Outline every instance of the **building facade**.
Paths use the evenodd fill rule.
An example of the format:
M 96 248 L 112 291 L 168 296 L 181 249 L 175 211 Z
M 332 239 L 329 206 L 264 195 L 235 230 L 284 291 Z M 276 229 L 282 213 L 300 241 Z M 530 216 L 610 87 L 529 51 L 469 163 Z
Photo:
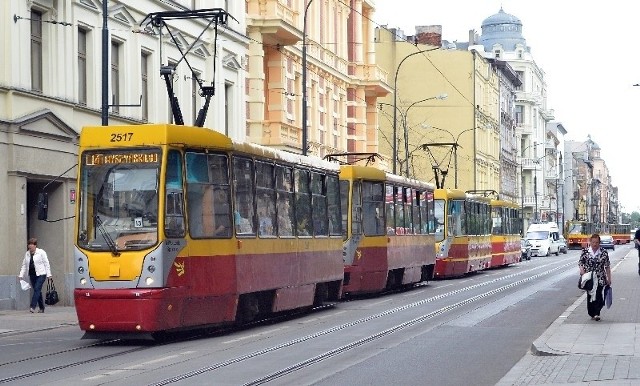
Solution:
M 379 144 L 381 153 L 393 159 L 395 142 L 397 157 L 397 173 L 432 182 L 444 187 L 465 190 L 500 190 L 500 121 L 499 114 L 500 82 L 499 71 L 492 63 L 474 51 L 451 50 L 443 49 L 440 29 L 428 27 L 416 27 L 417 35 L 408 37 L 400 30 L 381 28 L 376 29 L 377 60 L 384 69 L 394 76 L 393 88 L 395 93 L 380 101 L 379 106 L 381 138 Z
M 246 2 L 249 43 L 247 95 L 247 136 L 250 141 L 294 152 L 301 152 L 306 128 L 306 152 L 323 157 L 330 154 L 350 152 L 377 152 L 378 135 L 376 110 L 378 97 L 388 94 L 391 90 L 387 83 L 387 74 L 376 63 L 373 35 L 373 2 L 365 0 L 337 1 L 269 0 L 265 1 L 251 0 Z M 306 126 L 303 117 L 303 102 L 306 98 L 307 109 Z
M 482 23 L 482 32 L 475 46 L 469 47 L 482 51 L 484 56 L 506 61 L 518 75 L 522 84 L 516 88 L 515 112 L 517 142 L 519 146 L 517 161 L 519 166 L 518 187 L 523 214 L 523 223 L 525 230 L 529 223 L 540 220 L 540 208 L 537 204 L 550 208 L 549 194 L 545 192 L 546 183 L 545 168 L 540 166 L 541 160 L 554 156 L 546 150 L 546 124 L 554 119 L 554 112 L 547 107 L 547 86 L 544 72 L 536 63 L 522 33 L 522 22 L 516 17 L 507 13 L 501 8 L 499 12 L 486 18 Z
M 106 14 L 108 29 L 106 67 L 108 76 L 107 101 L 103 102 L 102 29 L 105 3 L 97 0 L 8 0 L 0 3 L 0 17 L 8 22 L 0 23 L 0 52 L 4 60 L 0 75 L 0 193 L 6 199 L 0 204 L 0 242 L 5 253 L 0 255 L 0 309 L 28 308 L 28 294 L 18 290 L 16 277 L 28 237 L 38 237 L 40 246 L 48 252 L 57 286 L 64 304 L 72 304 L 72 283 L 73 222 L 76 194 L 75 180 L 78 136 L 84 125 L 102 125 L 102 104 L 108 105 L 108 125 L 173 122 L 164 81 L 159 75 L 161 66 L 171 66 L 174 92 L 180 103 L 185 122 L 191 124 L 204 103 L 199 93 L 198 79 L 217 88 L 204 126 L 226 133 L 239 141 L 246 137 L 244 105 L 247 44 L 244 3 L 215 0 L 172 0 L 109 1 Z M 234 18 L 226 27 L 218 29 L 218 39 L 215 45 L 213 28 L 207 28 L 207 20 L 193 19 L 170 23 L 171 32 L 178 39 L 175 45 L 166 32 L 140 24 L 150 12 L 181 11 L 215 7 L 225 8 Z M 49 196 L 49 219 L 56 222 L 37 221 L 37 194 L 45 191 Z M 191 65 L 191 70 L 181 58 L 189 46 L 186 56 Z

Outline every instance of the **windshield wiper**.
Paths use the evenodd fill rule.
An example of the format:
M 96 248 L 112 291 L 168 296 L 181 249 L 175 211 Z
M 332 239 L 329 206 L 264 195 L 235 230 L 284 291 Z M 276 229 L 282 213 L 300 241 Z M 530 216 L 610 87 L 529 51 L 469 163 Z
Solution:
M 114 256 L 120 256 L 120 254 L 117 249 L 117 245 L 116 244 L 112 238 L 106 230 L 101 219 L 97 215 L 93 217 L 98 227 L 98 230 L 104 239 L 107 244 L 107 245 Z

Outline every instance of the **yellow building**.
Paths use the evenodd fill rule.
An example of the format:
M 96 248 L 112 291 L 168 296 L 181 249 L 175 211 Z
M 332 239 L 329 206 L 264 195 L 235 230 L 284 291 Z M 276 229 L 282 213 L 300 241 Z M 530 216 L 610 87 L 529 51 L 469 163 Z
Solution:
M 474 51 L 447 50 L 440 47 L 406 41 L 395 29 L 377 28 L 376 33 L 376 51 L 377 63 L 390 74 L 389 83 L 396 93 L 395 99 L 393 93 L 381 100 L 378 106 L 380 117 L 380 152 L 391 157 L 393 153 L 393 126 L 394 105 L 396 118 L 397 160 L 396 167 L 398 174 L 406 175 L 408 158 L 409 176 L 433 182 L 437 173 L 440 184 L 444 176 L 444 187 L 456 187 L 463 190 L 500 190 L 500 172 L 499 79 L 497 70 L 490 62 Z M 405 132 L 408 141 L 405 147 Z
M 373 40 L 373 1 L 357 0 L 347 4 L 337 0 L 310 1 L 300 0 L 247 0 L 247 33 L 250 39 L 247 72 L 247 136 L 249 141 L 301 153 L 303 138 L 303 72 L 306 67 L 307 133 L 307 153 L 322 156 L 339 152 L 377 152 L 377 98 L 391 92 L 386 84 L 387 74 L 376 65 Z M 306 47 L 306 66 L 303 60 L 303 47 Z M 303 35 L 306 20 L 306 36 Z

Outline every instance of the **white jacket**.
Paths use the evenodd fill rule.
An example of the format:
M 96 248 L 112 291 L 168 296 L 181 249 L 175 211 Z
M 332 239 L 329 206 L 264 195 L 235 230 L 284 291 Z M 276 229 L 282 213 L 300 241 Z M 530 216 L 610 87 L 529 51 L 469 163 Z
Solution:
M 51 277 L 50 264 L 46 252 L 42 249 L 36 248 L 33 258 L 37 277 L 46 274 L 47 277 Z M 24 278 L 29 272 L 29 267 L 31 256 L 30 252 L 27 251 L 24 258 L 20 272 L 19 277 Z

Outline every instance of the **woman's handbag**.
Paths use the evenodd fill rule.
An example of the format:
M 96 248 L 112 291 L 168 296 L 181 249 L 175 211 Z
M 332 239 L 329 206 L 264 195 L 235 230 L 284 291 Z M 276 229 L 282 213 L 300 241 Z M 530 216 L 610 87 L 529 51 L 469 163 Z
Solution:
M 58 303 L 59 301 L 59 297 L 54 285 L 53 279 L 50 278 L 47 283 L 47 288 L 45 298 L 45 304 L 50 305 L 54 305 Z

